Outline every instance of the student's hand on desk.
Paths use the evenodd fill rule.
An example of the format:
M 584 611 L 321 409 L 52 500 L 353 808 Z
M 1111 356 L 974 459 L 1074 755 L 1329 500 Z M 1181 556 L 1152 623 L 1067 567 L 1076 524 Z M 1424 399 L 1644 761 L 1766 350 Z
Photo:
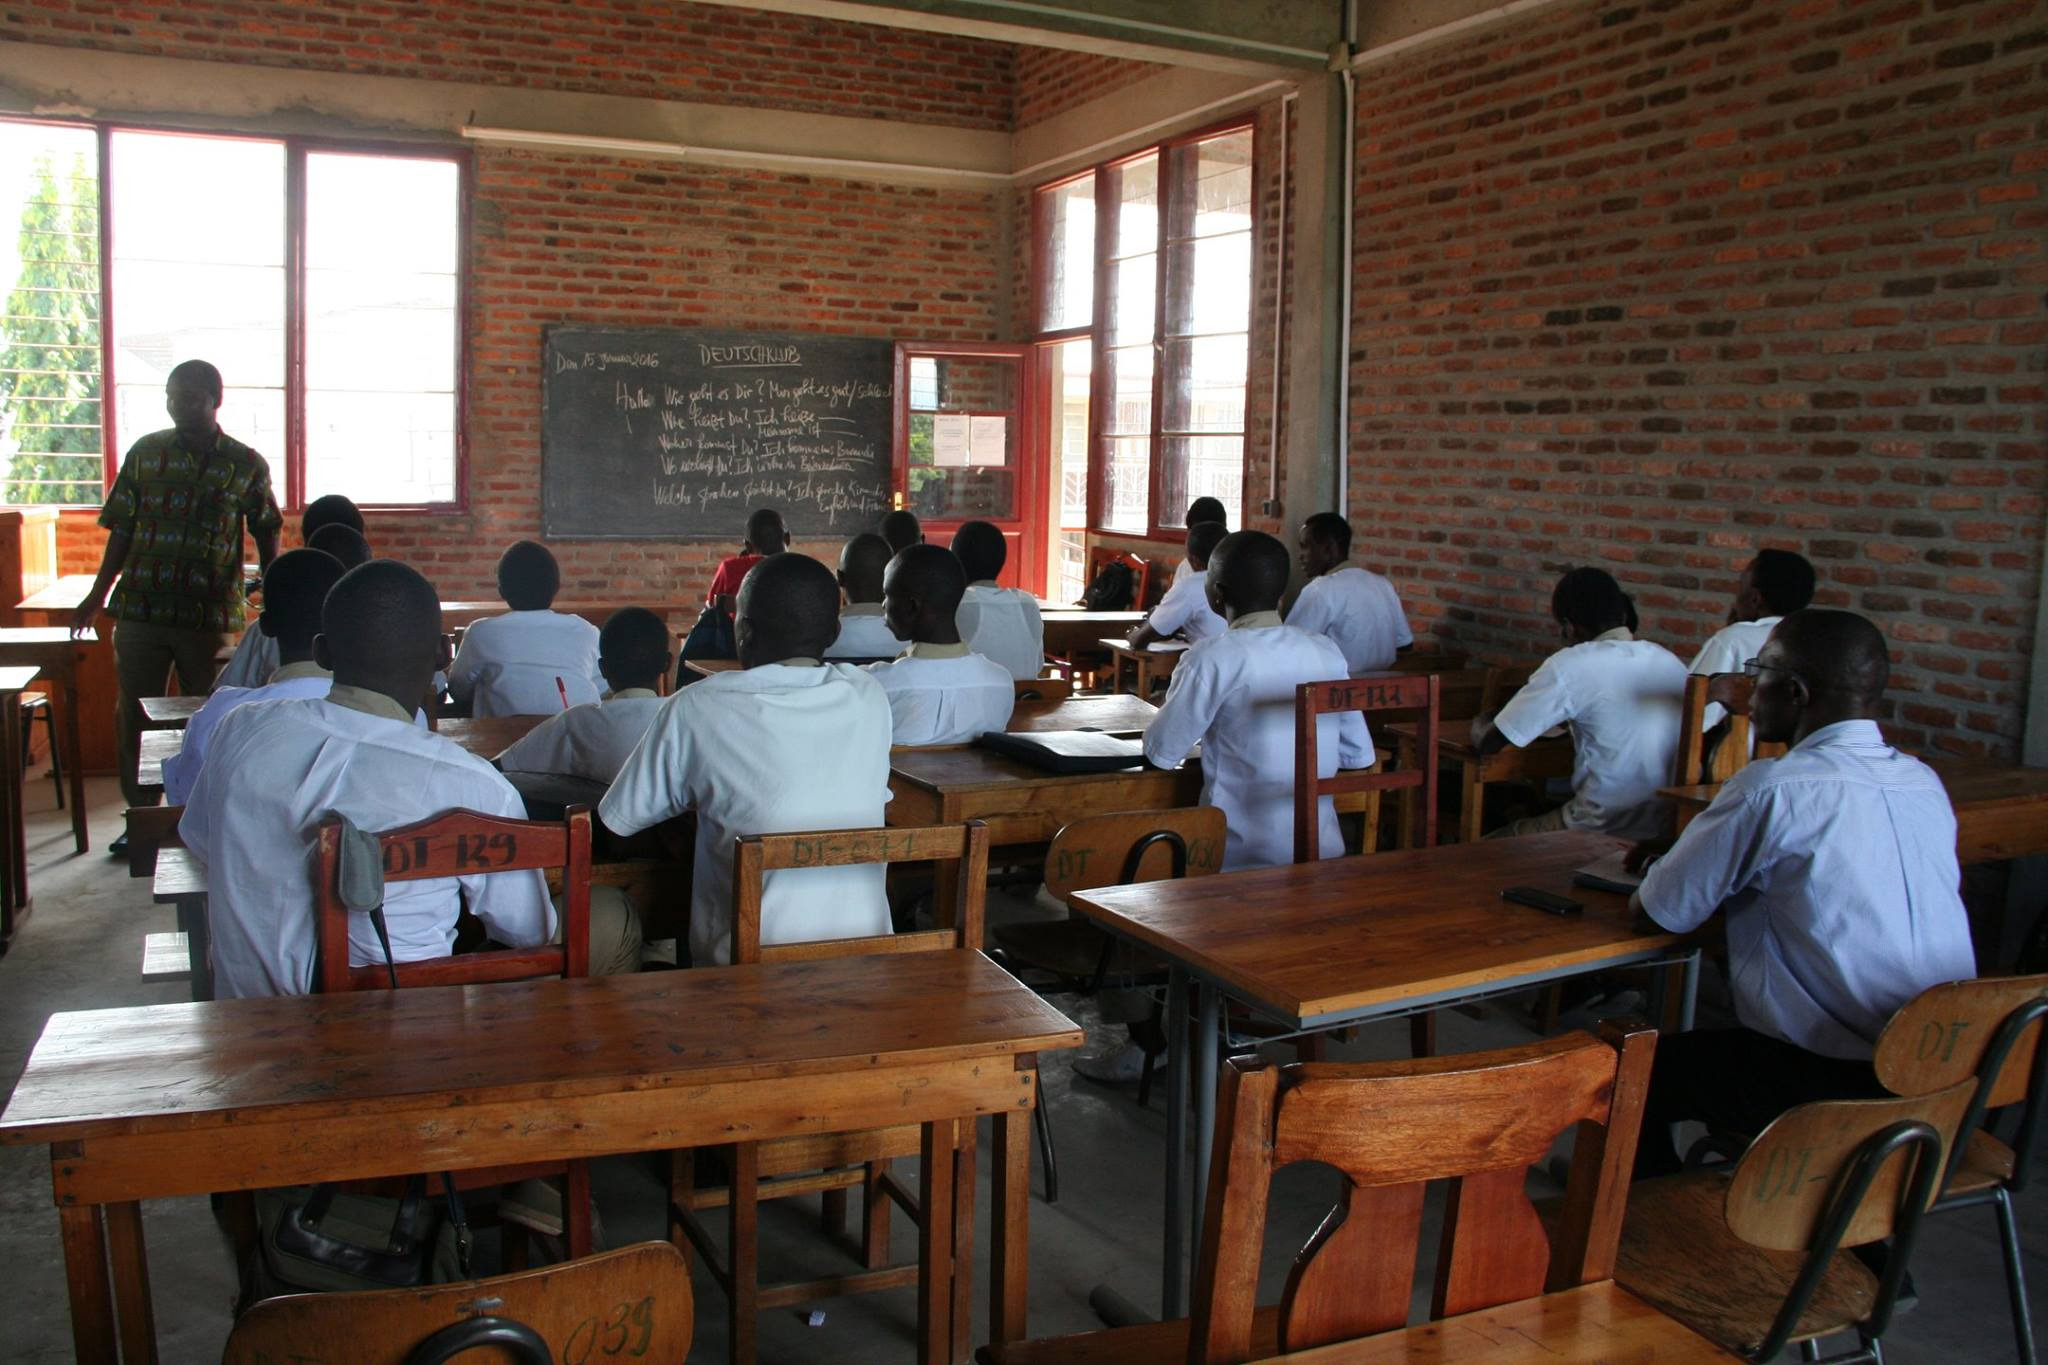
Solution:
M 1624 856 L 1623 868 L 1629 873 L 1640 875 L 1650 863 L 1668 852 L 1675 842 L 1674 838 L 1661 838 L 1639 841 Z

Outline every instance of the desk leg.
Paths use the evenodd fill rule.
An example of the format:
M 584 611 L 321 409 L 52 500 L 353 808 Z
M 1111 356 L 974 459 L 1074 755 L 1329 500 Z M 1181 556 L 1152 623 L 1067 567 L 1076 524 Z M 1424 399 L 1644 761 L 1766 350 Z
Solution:
M 1028 1213 L 1030 1192 L 1031 1110 L 1013 1109 L 993 1115 L 990 1323 L 991 1342 L 998 1345 L 1026 1339 L 1028 1292 Z
M 106 1239 L 99 1206 L 59 1207 L 59 1214 L 73 1326 L 75 1356 L 80 1365 L 96 1365 L 119 1360 L 115 1343 L 113 1292 L 108 1270 Z
M 1478 763 L 1469 761 L 1461 764 L 1461 796 L 1460 841 L 1468 845 L 1476 843 L 1481 837 L 1483 822 L 1484 787 Z
M 1220 991 L 1206 983 L 1198 986 L 1198 1014 L 1195 1030 L 1196 1061 L 1193 1070 L 1196 1151 L 1192 1199 L 1191 1245 L 1200 1248 L 1213 1145 L 1219 1064 Z
M 919 1257 L 918 1358 L 922 1365 L 939 1365 L 952 1359 L 953 1239 L 955 1233 L 954 1204 L 955 1157 L 952 1120 L 922 1124 L 919 1198 L 923 1221 Z
M 107 1232 L 116 1292 L 116 1305 L 123 1361 L 128 1365 L 153 1365 L 157 1358 L 153 1310 L 143 1234 L 140 1205 L 133 1201 L 105 1206 Z
M 175 905 L 178 928 L 187 935 L 191 998 L 196 1002 L 210 1001 L 214 998 L 210 961 L 210 947 L 206 897 L 200 896 L 180 898 Z
M 1691 1031 L 1695 1026 L 1696 1003 L 1701 967 L 1701 950 L 1696 948 L 1687 955 L 1682 972 L 1682 984 L 1677 1027 L 1679 1031 Z
M 0 952 L 16 932 L 28 909 L 28 900 L 23 820 L 21 730 L 18 692 L 0 694 L 0 847 L 4 847 L 4 858 L 0 858 Z
M 64 716 L 62 742 L 66 750 L 64 758 L 71 791 L 71 820 L 76 853 L 84 855 L 89 849 L 78 696 L 75 678 L 67 678 L 56 692 L 61 697 Z
M 1185 1230 L 1184 1196 L 1187 1114 L 1189 1021 L 1187 1008 L 1188 974 L 1176 964 L 1169 971 L 1165 1025 L 1168 1043 L 1166 1169 L 1161 1317 L 1165 1320 L 1179 1319 L 1184 1313 L 1184 1270 L 1183 1241 Z
M 956 1123 L 957 1146 L 954 1156 L 954 1217 L 952 1250 L 951 1359 L 959 1365 L 966 1365 L 971 1359 L 974 1219 L 976 1202 L 976 1169 L 979 1121 L 970 1115 Z

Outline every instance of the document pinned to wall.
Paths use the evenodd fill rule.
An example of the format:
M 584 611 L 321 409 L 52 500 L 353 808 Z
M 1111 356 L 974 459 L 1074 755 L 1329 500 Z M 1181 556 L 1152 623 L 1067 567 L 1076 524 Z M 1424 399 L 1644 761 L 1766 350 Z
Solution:
M 1008 415 L 976 415 L 971 418 L 971 431 L 968 463 L 978 467 L 1001 466 L 1008 464 Z
M 934 464 L 939 467 L 967 467 L 971 462 L 972 420 L 967 414 L 942 414 L 934 416 Z

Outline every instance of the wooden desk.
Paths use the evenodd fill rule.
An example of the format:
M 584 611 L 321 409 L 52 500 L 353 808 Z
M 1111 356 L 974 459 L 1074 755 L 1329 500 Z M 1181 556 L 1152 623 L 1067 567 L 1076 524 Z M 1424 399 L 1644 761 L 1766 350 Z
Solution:
M 1124 679 L 1127 664 L 1133 677 L 1132 695 L 1145 699 L 1151 698 L 1154 682 L 1168 679 L 1186 651 L 1186 646 L 1179 646 L 1134 648 L 1120 638 L 1102 638 L 1096 643 L 1109 654 L 1112 668 L 1112 689 L 1120 694 L 1124 689 Z
M 180 845 L 166 845 L 157 850 L 152 889 L 152 902 L 174 906 L 179 931 L 185 935 L 192 995 L 194 1001 L 207 1001 L 213 998 L 207 917 L 207 884 L 205 871 L 187 848 Z
M 436 732 L 468 751 L 488 760 L 494 759 L 548 717 L 537 715 L 508 715 L 485 718 L 452 718 L 441 721 Z M 137 781 L 146 788 L 161 792 L 163 760 L 181 751 L 184 735 L 183 729 L 153 729 L 142 732 L 140 739 Z
M 1609 1280 L 1387 1333 L 1269 1358 L 1272 1365 L 1503 1365 L 1559 1365 L 1563 1362 L 1624 1362 L 1660 1365 L 1703 1365 L 1740 1360 Z
M 1950 797 L 1958 825 L 1958 860 L 1965 865 L 2048 853 L 2048 768 L 2009 767 L 1944 757 L 1922 758 L 1939 776 Z M 1679 832 L 1714 800 L 1722 784 L 1699 784 L 1660 789 L 1659 795 L 1674 801 Z
M 955 951 L 612 977 L 61 1013 L 49 1019 L 0 1122 L 0 1143 L 50 1143 L 78 1360 L 153 1359 L 154 1323 L 139 1204 L 142 1199 L 711 1145 L 908 1124 L 923 1126 L 927 1153 L 947 1150 L 954 1124 L 994 1116 L 991 1334 L 1000 1342 L 1024 1335 L 1030 1130 L 1038 1052 L 1079 1046 L 1082 1031 L 977 952 Z M 933 1235 L 925 1243 L 919 1319 L 921 1359 L 955 1359 L 954 1302 L 964 1305 L 973 1249 L 946 1236 L 953 1197 L 973 1199 L 973 1130 L 949 1170 L 927 1161 L 922 1181 Z M 685 1019 L 729 1019 L 735 1027 L 677 1032 Z
M 141 698 L 139 702 L 143 716 L 143 729 L 182 729 L 204 704 L 207 697 L 170 696 Z
M 1070 657 L 1076 652 L 1100 651 L 1100 639 L 1106 635 L 1126 633 L 1147 618 L 1143 611 L 1107 611 L 1061 610 L 1042 613 L 1043 649 L 1047 655 Z
M 1571 887 L 1571 872 L 1623 846 L 1621 841 L 1591 833 L 1567 832 L 1087 891 L 1069 898 L 1072 910 L 1170 963 L 1167 1181 L 1163 1317 L 1182 1314 L 1183 1161 L 1192 1083 L 1196 1126 L 1194 1225 L 1199 1232 L 1202 1196 L 1206 1193 L 1218 1070 L 1217 1039 L 1221 1000 L 1225 994 L 1297 1032 L 1419 1012 L 1459 1000 L 1525 989 L 1583 973 L 1662 960 L 1685 962 L 1681 1027 L 1690 1027 L 1698 955 L 1674 934 L 1635 932 L 1624 896 Z M 1587 906 L 1583 915 L 1562 918 L 1504 902 L 1498 893 L 1510 885 L 1531 885 L 1569 895 Z M 1187 1002 L 1191 982 L 1196 988 L 1199 1016 L 1191 1078 Z
M 1092 730 L 1115 735 L 1142 735 L 1157 713 L 1157 707 L 1139 697 L 1127 695 L 1073 697 L 1058 701 L 1025 701 L 1016 703 L 1007 730 L 1013 733 L 1036 733 L 1071 730 Z
M 39 676 L 36 667 L 0 667 L 0 953 L 4 953 L 12 938 L 31 910 L 26 863 L 22 792 L 22 725 L 19 718 L 19 696 Z
M 90 630 L 74 641 L 67 626 L 0 628 L 0 667 L 30 667 L 39 671 L 43 680 L 52 685 L 52 703 L 61 715 L 61 743 L 71 791 L 70 813 L 76 853 L 84 854 L 89 847 L 84 782 L 84 750 L 80 729 L 81 691 L 78 680 L 87 652 L 99 644 L 99 636 Z M 10 714 L 8 724 L 18 725 L 17 719 Z M 107 716 L 111 719 L 112 709 L 110 699 Z
M 149 729 L 141 732 L 138 737 L 137 785 L 145 792 L 160 796 L 163 784 L 162 771 L 163 761 L 181 752 L 184 736 L 184 729 Z
M 1048 842 L 1063 825 L 1083 815 L 1189 806 L 1199 802 L 1200 772 L 1192 763 L 1172 772 L 1142 767 L 1102 774 L 1054 774 L 974 746 L 895 750 L 892 755 L 887 823 L 898 826 L 953 824 L 976 818 L 989 823 L 991 847 Z
M 1539 740 L 1527 747 L 1510 746 L 1490 756 L 1482 756 L 1468 735 L 1469 724 L 1439 729 L 1439 763 L 1445 766 L 1458 765 L 1460 786 L 1459 842 L 1473 844 L 1483 836 L 1484 789 L 1488 784 L 1515 780 L 1536 781 L 1572 776 L 1575 748 L 1569 736 Z M 1399 762 L 1404 769 L 1414 765 L 1415 728 L 1411 723 L 1394 723 L 1384 728 L 1395 738 Z M 1406 827 L 1401 837 L 1407 842 Z
M 82 771 L 90 774 L 117 773 L 120 767 L 118 744 L 113 723 L 118 697 L 111 618 L 104 618 L 96 640 L 85 645 L 77 666 L 77 688 L 81 715 L 87 718 L 81 729 Z M 94 575 L 68 575 L 23 599 L 16 609 L 23 626 L 68 630 L 78 605 L 89 592 Z
M 697 659 L 683 659 L 681 667 L 702 677 L 709 677 L 719 673 L 739 670 L 741 666 L 737 660 L 725 659 Z

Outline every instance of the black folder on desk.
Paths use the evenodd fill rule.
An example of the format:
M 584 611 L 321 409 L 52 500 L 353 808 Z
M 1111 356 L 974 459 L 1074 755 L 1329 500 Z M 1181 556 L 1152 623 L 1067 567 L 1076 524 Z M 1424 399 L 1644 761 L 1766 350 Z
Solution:
M 1084 774 L 1117 771 L 1143 765 L 1142 740 L 1123 738 L 1088 730 L 1027 733 L 986 732 L 977 740 L 981 747 L 1044 770 L 1060 774 Z

